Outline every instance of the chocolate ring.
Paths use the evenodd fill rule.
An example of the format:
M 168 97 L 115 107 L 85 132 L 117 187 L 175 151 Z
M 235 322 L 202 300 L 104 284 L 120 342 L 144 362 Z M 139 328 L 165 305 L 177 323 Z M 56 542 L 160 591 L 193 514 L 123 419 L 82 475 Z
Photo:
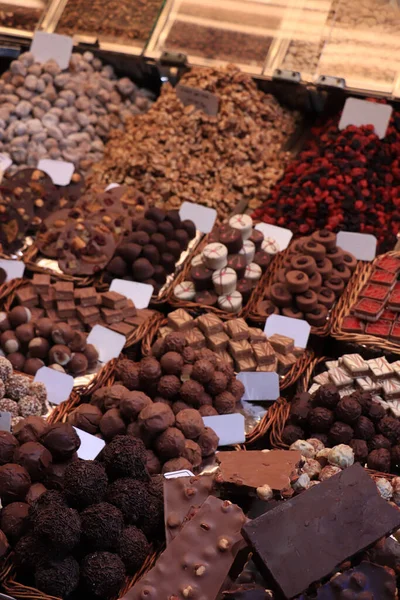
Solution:
M 308 256 L 303 254 L 304 255 L 297 255 L 292 257 L 291 262 L 291 268 L 295 270 L 301 271 L 305 273 L 309 276 L 315 272 L 317 267 L 314 259 L 312 256 Z
M 343 263 L 344 257 L 344 251 L 340 248 L 336 246 L 335 247 L 328 250 L 327 251 L 326 255 L 329 260 L 331 260 L 332 264 L 335 266 L 339 264 Z
M 283 284 L 287 283 L 286 282 L 286 272 L 287 272 L 286 268 L 282 268 L 278 270 L 276 278 L 276 282 Z
M 310 240 L 303 245 L 303 252 L 311 256 L 316 260 L 320 260 L 324 258 L 326 254 L 326 250 L 324 246 L 321 244 L 319 244 L 313 240 Z
M 260 301 L 257 305 L 257 314 L 258 312 L 261 316 L 265 316 L 267 317 L 271 315 L 272 314 L 279 314 L 279 309 L 269 300 L 262 300 L 264 301 Z
M 295 300 L 297 305 L 299 309 L 305 313 L 308 313 L 312 311 L 317 307 L 318 303 L 318 298 L 317 293 L 311 290 L 307 290 L 304 294 L 297 295 Z
M 309 288 L 314 291 L 318 293 L 320 290 L 322 286 L 322 278 L 319 272 L 317 271 L 310 276 L 309 277 Z
M 270 293 L 272 302 L 278 307 L 286 307 L 291 306 L 292 302 L 292 296 L 289 292 L 287 287 L 284 284 L 276 283 L 271 286 Z
M 318 303 L 317 306 L 312 312 L 306 314 L 305 317 L 309 324 L 316 327 L 324 325 L 326 321 L 328 314 L 328 309 L 324 306 Z
M 355 257 L 351 254 L 346 252 L 344 252 L 343 259 L 344 264 L 348 267 L 351 272 L 354 272 L 357 266 L 357 261 Z
M 343 263 L 338 265 L 333 269 L 332 273 L 332 277 L 337 277 L 341 278 L 346 284 L 348 282 L 351 276 L 351 272 L 349 268 Z
M 322 287 L 318 295 L 318 302 L 320 305 L 324 305 L 327 309 L 330 309 L 333 305 L 334 304 L 336 299 L 335 294 L 332 289 L 330 289 L 326 287 Z
M 290 292 L 297 293 L 303 293 L 309 289 L 309 279 L 307 274 L 301 271 L 297 270 L 291 270 L 286 273 L 286 277 L 287 287 Z
M 299 319 L 303 319 L 304 318 L 304 314 L 296 308 L 294 307 L 283 307 L 281 313 L 282 311 L 282 315 L 291 318 Z
M 325 259 L 317 261 L 316 260 L 316 265 L 317 271 L 321 276 L 323 280 L 330 277 L 331 273 L 332 273 L 333 267 L 332 263 L 329 259 L 325 258 Z
M 327 250 L 336 246 L 336 234 L 325 229 L 324 230 L 316 231 L 311 236 L 313 240 L 319 244 L 323 245 Z
M 332 276 L 327 280 L 325 282 L 325 286 L 330 289 L 334 292 L 336 297 L 340 296 L 343 291 L 345 287 L 345 282 L 339 277 L 332 277 Z

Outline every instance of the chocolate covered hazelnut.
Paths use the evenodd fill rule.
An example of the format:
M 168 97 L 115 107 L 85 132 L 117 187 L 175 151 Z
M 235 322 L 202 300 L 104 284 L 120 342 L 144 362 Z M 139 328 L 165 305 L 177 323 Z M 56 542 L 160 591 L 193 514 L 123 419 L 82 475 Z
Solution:
M 8 318 L 12 326 L 15 328 L 20 325 L 27 323 L 31 320 L 31 312 L 28 308 L 21 306 L 16 306 L 8 313 Z
M 8 360 L 9 360 L 12 365 L 13 369 L 23 372 L 26 359 L 24 355 L 23 354 L 19 352 L 15 352 L 7 355 Z
M 22 343 L 28 344 L 35 336 L 35 332 L 32 323 L 24 323 L 26 324 L 19 325 L 15 330 L 15 334 L 18 340 Z
M 24 366 L 24 371 L 26 374 L 35 376 L 38 370 L 44 366 L 45 366 L 45 364 L 43 360 L 39 358 L 29 358 L 25 361 Z
M 34 325 L 36 335 L 39 337 L 49 338 L 51 335 L 52 330 L 53 326 L 53 321 L 49 318 L 45 317 L 41 317 L 43 318 L 38 319 Z
M 47 339 L 39 337 L 34 337 L 30 342 L 28 346 L 29 351 L 31 358 L 39 358 L 43 359 L 43 358 L 47 357 L 48 353 L 49 353 L 50 345 Z M 50 362 L 54 362 L 53 360 Z
M 85 332 L 77 331 L 73 331 L 73 336 L 70 342 L 67 344 L 71 351 L 74 352 L 83 352 L 87 358 L 88 358 L 84 351 L 85 351 L 86 347 L 86 343 L 87 335 Z
M 66 323 L 59 322 L 55 324 L 52 329 L 51 336 L 54 344 L 65 345 L 69 345 L 72 340 L 73 340 L 74 336 L 74 331 L 71 326 Z
M 4 332 L 0 336 L 0 343 L 1 347 L 6 354 L 15 353 L 19 351 L 20 347 L 20 343 L 15 334 L 14 331 L 9 330 Z
M 64 367 L 68 364 L 71 359 L 72 354 L 70 350 L 67 346 L 63 345 L 54 345 L 49 352 L 48 358 L 50 363 L 55 363 L 60 365 Z
M 87 359 L 89 368 L 91 368 L 95 367 L 98 361 L 99 355 L 97 350 L 93 344 L 86 344 L 86 346 L 83 351 L 83 352 Z
M 72 356 L 71 360 L 68 363 L 67 367 L 68 371 L 72 376 L 76 376 L 81 375 L 86 373 L 88 369 L 88 361 L 85 355 L 79 352 L 75 352 Z

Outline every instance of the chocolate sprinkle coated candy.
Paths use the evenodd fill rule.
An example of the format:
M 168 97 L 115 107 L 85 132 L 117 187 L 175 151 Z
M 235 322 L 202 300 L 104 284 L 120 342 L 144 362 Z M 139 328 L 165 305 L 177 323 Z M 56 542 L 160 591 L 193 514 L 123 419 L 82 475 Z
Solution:
M 400 524 L 400 512 L 387 503 L 378 493 L 375 483 L 360 465 L 356 464 L 348 468 L 319 485 L 273 509 L 244 526 L 242 532 L 268 575 L 272 577 L 286 598 L 291 598 L 303 592 L 313 583 L 333 573 L 341 563 L 363 550 L 398 528 Z M 286 552 L 288 547 L 292 548 L 297 560 L 293 561 L 293 553 Z
M 235 559 L 242 540 L 240 530 L 246 519 L 241 509 L 234 504 L 209 496 L 195 516 L 186 524 L 160 557 L 153 568 L 123 596 L 122 600 L 166 600 L 173 597 L 189 597 L 195 593 L 198 598 L 215 599 Z

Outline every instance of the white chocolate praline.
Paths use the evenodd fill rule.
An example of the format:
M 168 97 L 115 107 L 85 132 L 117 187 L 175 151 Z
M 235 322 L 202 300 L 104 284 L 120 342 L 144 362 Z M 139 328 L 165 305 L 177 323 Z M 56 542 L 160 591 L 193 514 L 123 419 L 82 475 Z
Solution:
M 377 478 L 376 480 L 375 478 L 375 483 L 380 494 L 382 498 L 389 501 L 392 498 L 393 494 L 393 488 L 391 484 L 387 479 L 383 478 Z
M 174 296 L 179 299 L 186 301 L 190 301 L 194 300 L 196 292 L 194 284 L 192 281 L 184 281 L 174 287 Z
M 212 242 L 214 243 L 207 244 L 203 250 L 202 254 L 203 264 L 210 269 L 215 270 L 223 268 L 227 265 L 227 261 L 228 251 L 225 245 L 218 242 Z
M 298 478 L 297 480 L 292 483 L 292 487 L 294 491 L 299 492 L 300 492 L 307 489 L 309 485 L 310 481 L 310 478 L 307 473 L 302 473 Z
M 198 254 L 192 259 L 191 264 L 192 267 L 200 266 L 204 264 L 202 254 Z
M 261 267 L 255 263 L 250 263 L 250 264 L 246 266 L 246 268 L 244 278 L 250 280 L 253 284 L 257 282 L 261 277 L 262 273 Z
M 229 220 L 229 224 L 231 228 L 238 229 L 241 233 L 243 240 L 247 240 L 251 235 L 252 231 L 253 222 L 252 218 L 248 215 L 244 214 L 233 215 Z
M 304 440 L 298 440 L 292 444 L 289 448 L 289 450 L 296 450 L 300 452 L 305 458 L 314 458 L 315 454 L 316 454 L 315 449 L 313 445 Z
M 261 249 L 268 254 L 272 255 L 276 254 L 280 251 L 280 247 L 278 243 L 273 238 L 269 237 L 264 237 L 264 239 L 261 245 Z
M 246 265 L 248 265 L 253 261 L 255 254 L 255 247 L 254 243 L 249 240 L 245 240 L 243 244 L 242 248 L 239 252 L 239 254 L 244 255 L 246 261 Z
M 338 467 L 333 465 L 327 465 L 322 469 L 320 474 L 319 475 L 319 479 L 320 481 L 324 481 L 337 474 L 341 472 L 343 470 Z
M 304 464 L 302 468 L 302 471 L 308 475 L 311 480 L 313 479 L 317 479 L 322 469 L 322 467 L 320 463 L 316 460 L 312 458 L 308 458 Z
M 315 458 L 316 458 L 323 468 L 324 467 L 328 464 L 328 456 L 331 449 L 329 448 L 323 448 L 322 450 L 318 451 Z
M 268 484 L 264 484 L 264 485 L 257 488 L 256 491 L 258 498 L 264 501 L 268 501 L 272 499 L 273 497 L 273 492 L 269 485 Z
M 317 453 L 325 448 L 325 446 L 322 441 L 316 438 L 310 438 L 305 441 L 312 445 L 313 445 L 314 449 L 315 449 L 315 453 Z
M 212 280 L 215 290 L 218 295 L 224 295 L 232 293 L 236 290 L 237 280 L 237 275 L 233 268 L 227 267 L 214 271 L 212 276 Z
M 242 307 L 242 297 L 241 293 L 236 290 L 230 294 L 218 296 L 218 307 L 222 310 L 227 312 L 236 313 L 240 311 Z
M 354 464 L 354 454 L 353 450 L 350 446 L 343 444 L 339 444 L 331 449 L 328 455 L 328 460 L 329 464 L 339 467 L 342 469 L 346 468 Z

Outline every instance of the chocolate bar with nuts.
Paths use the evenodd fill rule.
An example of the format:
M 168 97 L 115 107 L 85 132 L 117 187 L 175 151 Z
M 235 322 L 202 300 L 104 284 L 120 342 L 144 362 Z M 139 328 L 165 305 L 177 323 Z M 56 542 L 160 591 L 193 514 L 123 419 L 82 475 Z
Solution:
M 195 516 L 184 526 L 176 537 L 169 544 L 152 569 L 129 590 L 122 600 L 169 600 L 173 598 L 195 598 L 211 600 L 216 599 L 243 543 L 240 531 L 246 521 L 246 517 L 237 505 L 209 496 Z

